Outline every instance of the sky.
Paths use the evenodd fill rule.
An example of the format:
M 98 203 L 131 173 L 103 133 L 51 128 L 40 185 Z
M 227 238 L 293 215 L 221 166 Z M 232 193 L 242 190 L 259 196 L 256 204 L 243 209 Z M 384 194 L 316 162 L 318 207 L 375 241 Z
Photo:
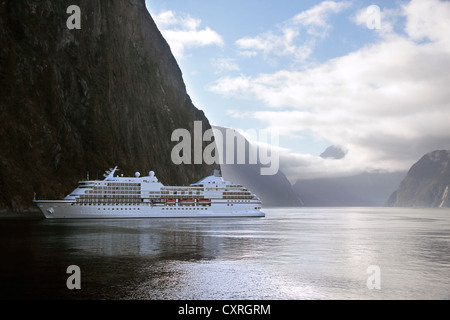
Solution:
M 363 0 L 334 1 L 266 0 L 210 0 L 146 0 L 147 8 L 167 41 L 182 71 L 187 90 L 196 107 L 203 110 L 212 124 L 243 130 L 273 130 L 279 137 L 280 168 L 292 183 L 299 179 L 353 175 L 364 171 L 373 172 L 406 171 L 427 152 L 439 149 L 450 149 L 450 1 L 428 0 L 367 1 Z M 343 159 L 324 159 L 319 156 L 330 145 L 338 146 L 347 152 Z

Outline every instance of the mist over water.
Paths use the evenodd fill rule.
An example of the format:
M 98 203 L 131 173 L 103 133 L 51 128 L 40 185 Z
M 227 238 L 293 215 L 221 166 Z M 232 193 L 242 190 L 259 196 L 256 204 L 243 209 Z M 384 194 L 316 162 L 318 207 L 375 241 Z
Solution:
M 350 208 L 265 208 L 266 218 L 217 219 L 150 219 L 128 220 L 39 220 L 9 219 L 0 221 L 0 265 L 0 298 L 60 299 L 290 299 L 450 299 L 450 209 Z M 67 268 L 72 264 L 81 268 L 81 290 L 70 290 L 66 288 Z M 378 266 L 380 271 L 380 289 L 368 289 L 367 282 L 371 274 L 367 272 L 369 266 Z

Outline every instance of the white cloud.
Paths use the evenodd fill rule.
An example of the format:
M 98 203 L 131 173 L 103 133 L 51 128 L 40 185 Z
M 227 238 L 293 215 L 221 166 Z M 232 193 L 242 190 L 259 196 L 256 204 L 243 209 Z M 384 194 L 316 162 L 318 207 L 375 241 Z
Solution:
M 178 14 L 170 10 L 168 11 L 164 11 L 153 16 L 156 24 L 171 48 L 172 52 L 176 58 L 184 58 L 186 49 L 188 49 L 212 45 L 223 46 L 224 42 L 221 36 L 215 31 L 208 27 L 202 29 L 201 26 L 202 20 L 193 18 L 189 15 L 183 14 Z
M 292 56 L 297 61 L 301 62 L 307 59 L 312 53 L 316 42 L 315 37 L 325 38 L 328 34 L 328 32 L 331 27 L 327 21 L 328 17 L 332 14 L 338 13 L 350 6 L 350 2 L 324 1 L 308 10 L 302 12 L 281 24 L 276 32 L 270 31 L 261 34 L 255 37 L 245 37 L 237 40 L 235 44 L 241 51 L 242 55 L 254 56 L 261 51 L 264 55 L 287 56 Z M 310 36 L 305 39 L 299 40 L 303 28 Z
M 239 71 L 240 69 L 238 65 L 235 61 L 235 59 L 229 58 L 216 58 L 211 61 L 216 71 L 214 73 L 219 74 L 231 71 Z
M 243 119 L 248 118 L 253 116 L 254 115 L 250 112 L 244 112 L 241 110 L 228 109 L 226 112 L 226 114 L 234 118 L 241 119 Z
M 444 41 L 446 42 L 450 41 L 449 37 L 450 33 L 450 25 L 449 21 L 450 15 L 450 2 L 446 1 L 439 2 L 435 0 L 419 1 L 415 0 L 409 5 L 402 6 L 408 18 L 406 27 L 406 31 L 411 38 L 418 41 L 426 39 L 433 41 L 440 42 Z
M 254 112 L 253 117 L 266 123 L 268 128 L 277 130 L 280 134 L 294 136 L 306 131 L 311 133 L 319 140 L 325 140 L 350 150 L 342 160 L 323 159 L 288 151 L 282 154 L 281 167 L 291 180 L 322 175 L 343 175 L 364 170 L 406 170 L 425 153 L 440 148 L 450 148 L 450 39 L 450 25 L 447 20 L 450 15 L 450 2 L 431 0 L 414 0 L 400 8 L 404 31 L 397 35 L 391 28 L 388 36 L 384 33 L 378 42 L 343 56 L 304 70 L 282 70 L 269 74 L 254 76 L 222 77 L 210 90 L 221 94 L 262 100 L 269 109 Z M 301 18 L 320 26 L 321 20 Z
M 370 28 L 375 32 L 382 38 L 387 38 L 390 36 L 396 36 L 394 28 L 395 26 L 400 24 L 400 20 L 405 17 L 404 13 L 401 7 L 399 8 L 381 8 L 376 5 L 372 5 L 358 11 L 351 19 L 355 24 L 359 25 L 364 28 Z M 373 24 L 379 23 L 379 27 L 374 28 Z M 375 16 L 379 14 L 378 18 Z
M 243 57 L 249 58 L 258 55 L 258 52 L 253 50 L 242 50 L 244 51 L 239 51 L 239 55 Z
M 290 24 L 295 25 L 299 24 L 307 28 L 307 32 L 312 35 L 322 37 L 326 37 L 328 31 L 331 27 L 327 21 L 328 17 L 332 14 L 336 14 L 349 7 L 351 3 L 348 1 L 339 2 L 331 1 L 324 1 L 315 6 L 310 9 L 300 13 L 291 19 Z

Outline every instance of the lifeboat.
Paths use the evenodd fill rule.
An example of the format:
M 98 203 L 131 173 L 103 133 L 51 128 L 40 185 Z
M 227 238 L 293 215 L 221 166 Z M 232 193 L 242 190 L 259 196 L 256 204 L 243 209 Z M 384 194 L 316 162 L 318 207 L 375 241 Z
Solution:
M 175 205 L 176 204 L 176 200 L 166 200 L 166 204 L 169 205 Z
M 198 199 L 198 204 L 201 205 L 211 205 L 211 200 L 209 199 L 200 199 L 199 201 Z
M 193 205 L 195 204 L 195 200 L 191 199 L 182 199 L 184 200 L 179 200 L 179 203 L 182 205 Z

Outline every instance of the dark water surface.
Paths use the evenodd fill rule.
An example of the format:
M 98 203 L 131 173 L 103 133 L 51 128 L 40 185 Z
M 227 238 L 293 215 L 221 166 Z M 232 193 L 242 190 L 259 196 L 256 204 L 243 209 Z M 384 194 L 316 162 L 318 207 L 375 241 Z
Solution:
M 276 299 L 450 299 L 450 209 L 334 208 L 265 208 L 266 218 L 211 219 L 67 220 L 56 221 L 39 219 L 0 219 L 0 298 L 55 299 Z M 71 265 L 78 265 L 81 271 L 81 290 L 69 290 L 66 285 L 67 269 Z M 369 289 L 366 282 L 372 274 L 367 272 L 369 266 L 377 266 L 380 271 L 380 289 Z

